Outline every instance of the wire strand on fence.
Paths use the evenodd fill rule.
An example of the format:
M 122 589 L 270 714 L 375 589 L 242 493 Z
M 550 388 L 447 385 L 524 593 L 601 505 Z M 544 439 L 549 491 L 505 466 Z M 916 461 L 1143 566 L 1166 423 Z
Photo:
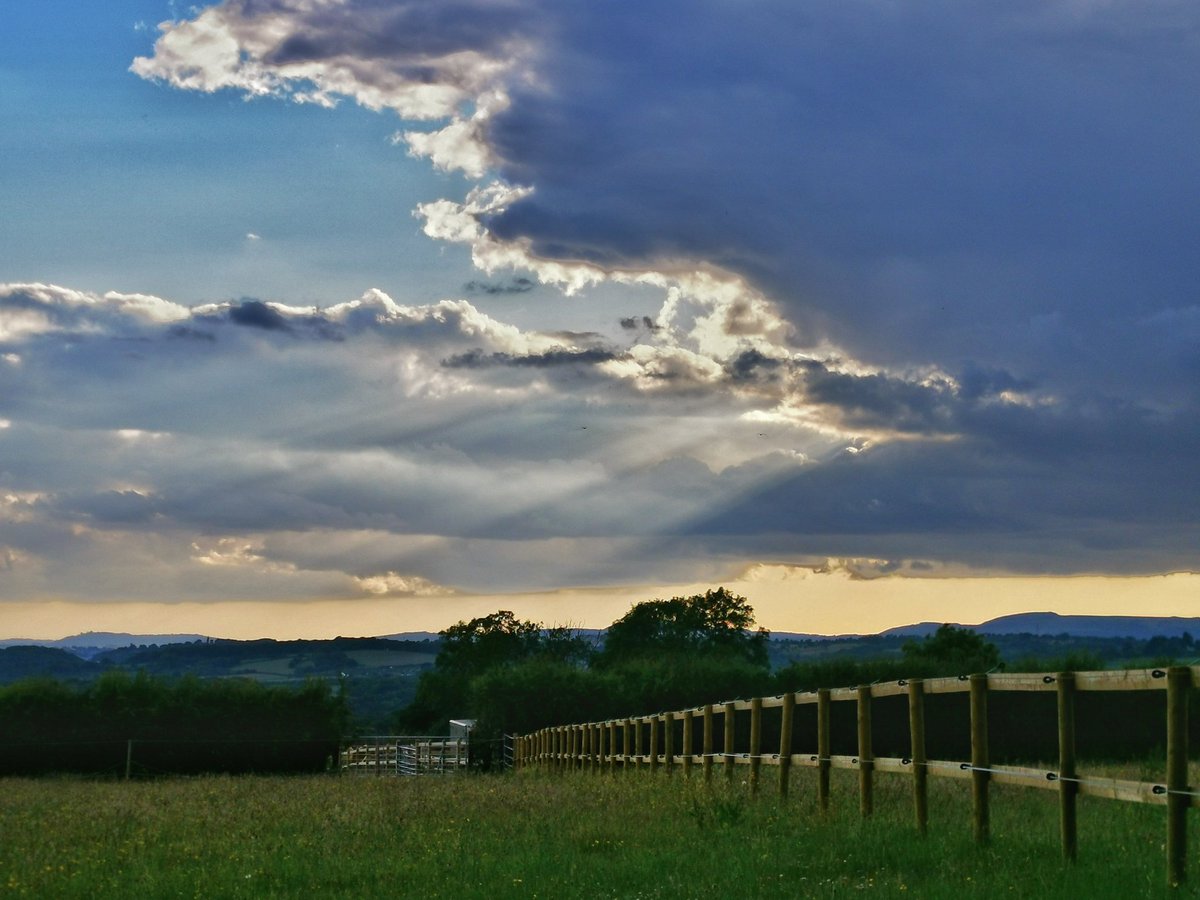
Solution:
M 1002 775 L 1015 778 L 1025 778 L 1033 780 L 1062 781 L 1100 788 L 1111 785 L 1111 780 L 1085 777 L 1065 776 L 1051 770 L 1033 772 L 1014 769 L 983 767 L 974 766 L 969 763 L 953 763 L 927 762 L 922 764 L 929 768 L 939 768 Z M 1193 797 L 1200 797 L 1200 791 L 1171 789 L 1161 784 L 1152 784 L 1152 793 L 1159 795 L 1173 795 Z M 907 764 L 911 761 L 901 761 Z

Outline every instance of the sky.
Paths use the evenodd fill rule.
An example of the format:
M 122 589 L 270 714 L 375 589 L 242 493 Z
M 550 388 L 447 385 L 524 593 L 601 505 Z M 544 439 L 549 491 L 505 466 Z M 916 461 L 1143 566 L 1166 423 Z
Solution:
M 926 620 L 973 622 L 1034 608 L 1085 614 L 1200 615 L 1200 217 L 1199 10 L 1193 3 L 1074 0 L 1005 3 L 865 0 L 652 0 L 632 7 L 561 0 L 241 0 L 192 6 L 159 0 L 4 5 L 0 63 L 0 637 L 57 637 L 86 630 L 179 631 L 234 637 L 306 637 L 432 630 L 503 607 L 545 623 L 604 627 L 637 602 L 725 585 L 746 595 L 771 630 L 850 634 Z

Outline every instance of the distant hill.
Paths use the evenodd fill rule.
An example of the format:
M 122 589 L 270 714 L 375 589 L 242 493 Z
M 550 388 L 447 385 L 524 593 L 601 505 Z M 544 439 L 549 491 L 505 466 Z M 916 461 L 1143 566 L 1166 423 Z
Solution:
M 437 632 L 420 631 L 418 632 L 405 632 L 378 636 L 382 639 L 400 641 L 437 641 L 441 639 Z
M 1147 640 L 1157 637 L 1178 638 L 1186 632 L 1200 638 L 1200 617 L 1157 617 L 1064 615 L 1051 612 L 1037 612 L 1003 616 L 974 625 L 949 623 L 987 635 L 1024 634 L 1054 636 L 1065 634 L 1075 637 L 1102 638 L 1128 638 Z M 935 632 L 942 622 L 923 622 L 889 629 L 880 635 L 924 636 Z
M 1055 636 L 1066 634 L 1077 637 L 1150 639 L 1156 637 L 1180 637 L 1187 632 L 1200 639 L 1200 617 L 1097 616 L 1083 615 L 1062 615 L 1051 612 L 1031 612 L 998 617 L 978 624 L 948 623 L 989 635 L 1024 634 Z M 89 660 L 109 650 L 187 644 L 255 645 L 264 646 L 264 641 L 236 641 L 193 634 L 139 634 L 104 632 L 87 632 L 56 640 L 22 639 L 0 639 L 0 647 L 35 646 L 63 649 Z M 776 631 L 771 633 L 771 639 L 781 641 L 826 641 L 901 636 L 923 636 L 934 633 L 944 622 L 926 621 L 887 629 L 876 634 L 862 633 L 832 635 Z M 336 638 L 331 641 L 361 641 L 374 640 L 407 643 L 439 642 L 439 635 L 432 631 L 394 633 L 370 638 Z M 282 648 L 321 645 L 330 641 L 308 641 L 271 641 Z M 578 635 L 597 641 L 603 640 L 604 629 L 574 629 Z M 434 645 L 429 652 L 436 654 L 438 648 Z
M 399 641 L 381 638 L 339 638 L 327 640 L 277 641 L 270 639 L 247 641 L 207 639 L 186 643 L 130 646 L 108 650 L 98 655 L 95 660 L 103 665 L 145 670 L 159 675 L 243 676 L 274 682 L 302 681 L 306 677 L 338 677 L 370 670 L 417 671 L 432 664 L 437 652 L 437 644 L 426 641 Z
M 29 639 L 10 639 L 0 640 L 0 648 L 23 646 L 36 646 L 62 649 L 84 659 L 90 659 L 107 650 L 139 645 L 161 645 L 202 641 L 206 639 L 203 635 L 187 634 L 138 635 L 126 633 L 100 632 L 87 632 L 60 639 L 49 640 Z
M 38 646 L 13 646 L 0 649 L 0 683 L 31 677 L 51 677 L 63 679 L 89 678 L 101 671 L 99 666 L 62 649 Z
M 97 635 L 93 633 L 54 642 L 65 646 L 42 646 L 20 643 L 0 649 L 0 685 L 36 676 L 75 681 L 95 679 L 108 671 L 144 672 L 157 677 L 245 678 L 276 685 L 300 685 L 313 678 L 344 686 L 348 695 L 353 727 L 368 733 L 386 733 L 392 714 L 412 701 L 420 673 L 433 666 L 440 644 L 429 640 L 401 641 L 378 638 L 338 638 L 327 640 L 274 641 L 269 639 L 240 641 L 176 635 Z M 98 647 L 92 644 L 98 640 L 118 646 Z M 81 648 L 93 658 L 82 659 Z

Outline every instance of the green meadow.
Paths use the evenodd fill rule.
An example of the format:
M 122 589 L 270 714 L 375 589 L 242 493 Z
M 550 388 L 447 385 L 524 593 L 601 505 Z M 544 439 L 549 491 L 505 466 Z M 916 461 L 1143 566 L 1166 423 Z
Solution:
M 971 840 L 969 788 L 965 782 L 931 779 L 930 832 L 922 839 L 913 827 L 908 779 L 879 776 L 873 818 L 859 817 L 854 773 L 834 771 L 832 809 L 823 817 L 815 804 L 815 773 L 797 770 L 789 799 L 780 802 L 768 777 L 756 798 L 739 782 L 705 788 L 701 780 L 647 773 L 469 776 L 435 778 L 210 776 L 126 782 L 72 778 L 0 779 L 0 896 L 48 898 L 268 897 L 289 898 L 352 897 L 710 897 L 1125 898 L 1195 895 L 1193 886 L 1167 891 L 1164 858 L 1165 814 L 1162 808 L 1081 797 L 1079 805 L 1080 860 L 1070 867 L 1061 860 L 1055 794 L 1006 786 L 992 787 L 992 842 L 983 848 Z

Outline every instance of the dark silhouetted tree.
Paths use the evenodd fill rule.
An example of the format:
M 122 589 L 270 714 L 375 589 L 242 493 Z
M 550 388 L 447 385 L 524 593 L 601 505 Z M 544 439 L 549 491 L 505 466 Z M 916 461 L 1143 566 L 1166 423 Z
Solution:
M 500 610 L 489 615 L 458 623 L 439 633 L 442 643 L 436 662 L 436 668 L 469 676 L 476 675 L 496 666 L 516 662 L 534 655 L 540 646 L 541 624 L 517 619 L 512 611 Z
M 501 706 L 496 698 L 502 695 L 511 698 L 522 689 L 529 688 L 526 703 L 535 705 L 546 700 L 552 679 L 542 688 L 531 688 L 540 673 L 585 666 L 592 655 L 592 645 L 569 628 L 561 627 L 546 629 L 539 623 L 518 619 L 511 611 L 500 610 L 494 613 L 456 624 L 439 633 L 442 645 L 433 669 L 422 674 L 413 703 L 398 714 L 397 721 L 401 729 L 440 732 L 450 718 L 461 716 L 483 717 L 490 729 L 495 722 L 503 721 L 503 715 L 488 706 Z M 528 669 L 510 690 L 502 689 L 518 669 Z M 481 692 L 472 687 L 481 679 L 486 679 L 486 689 Z
M 697 595 L 645 602 L 635 606 L 607 630 L 604 647 L 599 660 L 603 665 L 612 665 L 639 659 L 700 653 L 745 661 L 757 666 L 767 667 L 767 632 L 762 629 L 753 631 L 754 613 L 746 598 L 720 587 Z

